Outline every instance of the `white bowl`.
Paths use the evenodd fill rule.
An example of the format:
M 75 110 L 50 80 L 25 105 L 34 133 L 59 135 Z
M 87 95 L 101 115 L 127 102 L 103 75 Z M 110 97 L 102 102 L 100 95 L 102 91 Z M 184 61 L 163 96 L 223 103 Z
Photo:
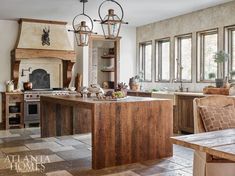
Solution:
M 77 89 L 74 87 L 69 87 L 70 92 L 71 91 L 75 91 Z

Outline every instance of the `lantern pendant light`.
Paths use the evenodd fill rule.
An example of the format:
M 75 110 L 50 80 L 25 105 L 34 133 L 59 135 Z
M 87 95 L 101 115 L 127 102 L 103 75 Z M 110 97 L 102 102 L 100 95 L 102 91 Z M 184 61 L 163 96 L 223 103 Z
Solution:
M 93 22 L 91 18 L 87 15 L 85 13 L 85 3 L 89 1 L 87 0 L 81 0 L 79 1 L 83 3 L 83 12 L 74 17 L 72 24 L 73 28 L 73 30 L 69 30 L 69 31 L 73 31 L 75 35 L 76 41 L 78 46 L 88 46 L 89 42 L 90 36 L 93 32 Z M 78 24 L 75 24 L 77 19 L 82 16 L 85 16 L 90 21 L 91 25 L 91 27 L 88 27 L 86 23 L 86 21 L 82 21 Z
M 102 27 L 103 33 L 106 39 L 117 39 L 115 38 L 119 37 L 120 27 L 121 29 L 121 24 L 128 24 L 128 23 L 123 21 L 124 13 L 122 6 L 117 2 L 114 0 L 105 0 L 99 7 L 98 12 L 100 20 L 93 20 L 96 22 L 100 22 L 100 23 Z M 109 8 L 108 13 L 103 19 L 101 16 L 101 9 L 105 2 L 112 2 L 118 5 L 121 10 L 121 17 L 118 17 L 115 13 L 113 9 L 110 9 Z

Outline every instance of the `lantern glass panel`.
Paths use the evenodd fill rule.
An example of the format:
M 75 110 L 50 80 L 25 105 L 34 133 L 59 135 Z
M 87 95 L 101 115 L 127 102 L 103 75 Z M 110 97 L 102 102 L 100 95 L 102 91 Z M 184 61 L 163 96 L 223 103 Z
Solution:
M 82 22 L 77 29 L 75 33 L 75 35 L 78 47 L 79 46 L 87 46 L 89 41 L 90 33 L 91 33 L 89 27 L 85 25 L 84 24 L 86 23 Z
M 105 36 L 105 38 L 112 38 L 110 39 L 118 37 L 121 25 L 121 21 L 119 17 L 117 15 L 113 14 L 114 15 L 106 15 L 102 23 L 100 24 L 102 24 L 102 28 Z

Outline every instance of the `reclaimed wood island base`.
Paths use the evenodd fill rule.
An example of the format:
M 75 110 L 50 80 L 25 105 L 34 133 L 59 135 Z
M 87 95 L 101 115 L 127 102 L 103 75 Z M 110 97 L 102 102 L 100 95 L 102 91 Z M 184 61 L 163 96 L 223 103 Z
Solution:
M 172 144 L 169 142 L 173 132 L 173 116 L 172 101 L 168 100 L 138 97 L 127 97 L 127 99 L 119 101 L 96 101 L 91 98 L 82 98 L 75 96 L 41 96 L 41 137 L 48 137 L 68 135 L 90 132 L 92 133 L 92 169 L 99 169 L 114 166 L 162 158 L 172 156 Z

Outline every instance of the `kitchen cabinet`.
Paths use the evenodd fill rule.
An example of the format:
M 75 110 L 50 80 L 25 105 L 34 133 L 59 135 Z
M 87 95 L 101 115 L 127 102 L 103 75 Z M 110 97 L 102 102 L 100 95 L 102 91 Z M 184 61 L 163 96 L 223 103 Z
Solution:
M 151 97 L 152 95 L 152 93 L 151 92 L 147 92 L 135 91 L 128 91 L 127 94 L 128 96 L 132 96 L 145 97 Z
M 122 38 L 112 39 L 106 39 L 102 36 L 96 35 L 92 35 L 90 39 L 89 46 L 89 85 L 92 84 L 99 84 L 102 88 L 109 89 L 114 89 L 117 85 L 119 83 L 120 67 L 120 39 Z
M 153 98 L 164 99 L 169 99 L 173 101 L 173 131 L 174 133 L 178 133 L 178 128 L 177 109 L 176 105 L 174 92 L 166 92 L 160 91 L 158 92 L 152 92 L 152 96 Z
M 193 107 L 193 102 L 194 98 L 201 98 L 202 96 L 178 95 L 176 95 L 177 118 L 176 116 L 176 118 L 178 122 L 178 125 L 176 124 L 174 124 L 174 126 L 176 128 L 175 126 L 179 126 L 178 127 L 178 132 L 194 133 L 194 124 Z
M 5 130 L 12 128 L 24 128 L 24 105 L 23 97 L 24 99 L 23 93 L 9 93 L 6 92 L 2 93 L 2 119 L 3 125 Z

